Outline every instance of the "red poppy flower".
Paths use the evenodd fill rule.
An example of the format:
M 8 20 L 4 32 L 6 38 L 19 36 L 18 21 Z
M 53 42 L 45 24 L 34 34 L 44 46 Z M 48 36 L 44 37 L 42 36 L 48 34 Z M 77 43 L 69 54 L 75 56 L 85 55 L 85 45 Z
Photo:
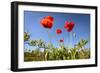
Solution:
M 45 28 L 47 28 L 51 29 L 53 25 L 54 20 L 52 16 L 48 16 L 44 17 L 41 21 L 41 25 Z
M 57 34 L 61 34 L 62 32 L 62 30 L 61 29 L 57 29 L 56 32 Z
M 64 40 L 62 39 L 60 39 L 60 42 L 64 42 Z
M 55 19 L 51 16 L 47 16 L 43 18 L 50 19 L 52 21 Z
M 65 22 L 64 28 L 66 28 L 68 32 L 71 32 L 74 27 L 74 22 Z

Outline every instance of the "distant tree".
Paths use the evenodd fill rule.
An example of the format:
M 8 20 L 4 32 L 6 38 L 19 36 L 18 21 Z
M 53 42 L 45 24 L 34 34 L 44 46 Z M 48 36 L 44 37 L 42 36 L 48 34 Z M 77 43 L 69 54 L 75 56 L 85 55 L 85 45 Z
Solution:
M 29 41 L 30 37 L 30 35 L 26 32 L 24 32 L 24 42 Z

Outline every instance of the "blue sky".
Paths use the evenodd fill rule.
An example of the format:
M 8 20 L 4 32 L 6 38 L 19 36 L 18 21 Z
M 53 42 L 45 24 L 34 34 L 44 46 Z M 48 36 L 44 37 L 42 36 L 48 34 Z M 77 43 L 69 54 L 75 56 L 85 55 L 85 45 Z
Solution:
M 37 40 L 41 39 L 47 43 L 50 42 L 50 40 L 48 36 L 46 29 L 47 31 L 47 29 L 42 27 L 40 23 L 40 21 L 43 17 L 48 16 L 48 15 L 53 16 L 54 20 L 54 23 L 52 29 L 50 29 L 50 35 L 52 36 L 51 40 L 52 40 L 52 44 L 56 47 L 58 47 L 59 43 L 60 38 L 61 39 L 64 39 L 64 45 L 67 46 L 71 46 L 73 47 L 75 43 L 77 44 L 80 39 L 89 39 L 90 37 L 90 16 L 89 14 L 69 13 L 65 13 L 49 12 L 44 12 L 24 11 L 24 31 L 29 33 L 31 35 L 31 39 L 36 40 Z M 69 21 L 69 19 L 70 17 L 75 24 L 75 26 L 72 31 L 73 32 L 77 33 L 76 34 L 76 38 L 72 36 L 72 38 L 70 41 L 70 34 L 65 28 L 64 30 L 64 25 L 65 21 Z M 56 34 L 56 29 L 58 28 L 62 29 L 63 33 L 59 35 Z M 32 48 L 33 50 L 33 47 L 26 44 L 24 44 L 25 46 L 25 48 L 30 49 Z M 90 44 L 89 43 L 85 46 L 89 48 L 90 46 Z

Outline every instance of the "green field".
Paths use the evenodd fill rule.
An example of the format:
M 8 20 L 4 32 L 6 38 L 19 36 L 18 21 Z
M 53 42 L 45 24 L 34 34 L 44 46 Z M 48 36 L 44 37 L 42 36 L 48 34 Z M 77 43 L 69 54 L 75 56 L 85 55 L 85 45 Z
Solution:
M 24 53 L 24 60 L 25 62 L 34 61 L 46 61 L 50 60 L 48 61 L 53 60 L 69 60 L 84 59 L 89 59 L 90 57 L 90 48 L 85 48 L 85 47 L 88 42 L 88 40 L 81 39 L 76 45 L 73 45 L 75 46 L 71 48 L 67 47 L 64 46 L 63 42 L 61 42 L 59 47 L 55 47 L 50 43 L 46 43 L 42 40 L 41 39 L 39 40 L 31 40 L 33 39 L 29 40 L 29 38 L 30 36 L 26 34 L 24 36 L 25 41 L 28 41 L 28 45 L 38 47 L 33 50 L 30 50 L 26 48 L 23 50 L 25 50 Z M 41 52 L 41 47 L 43 49 Z

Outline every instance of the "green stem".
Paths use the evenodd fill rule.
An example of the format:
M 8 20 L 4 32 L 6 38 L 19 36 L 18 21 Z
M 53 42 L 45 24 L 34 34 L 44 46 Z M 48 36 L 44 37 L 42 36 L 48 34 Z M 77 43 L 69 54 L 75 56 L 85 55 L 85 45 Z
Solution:
M 67 38 L 66 39 L 66 47 L 68 47 Z
M 52 43 L 51 38 L 52 38 L 48 29 L 47 28 L 47 33 L 50 40 L 50 46 Z
M 50 40 L 50 45 L 52 45 L 52 43 L 51 38 L 52 38 L 48 29 L 46 30 L 48 35 L 48 36 Z M 45 61 L 47 61 L 48 55 L 48 53 L 45 49 Z M 52 49 L 51 47 L 50 49 Z
M 70 32 L 70 49 L 72 46 L 72 32 Z

